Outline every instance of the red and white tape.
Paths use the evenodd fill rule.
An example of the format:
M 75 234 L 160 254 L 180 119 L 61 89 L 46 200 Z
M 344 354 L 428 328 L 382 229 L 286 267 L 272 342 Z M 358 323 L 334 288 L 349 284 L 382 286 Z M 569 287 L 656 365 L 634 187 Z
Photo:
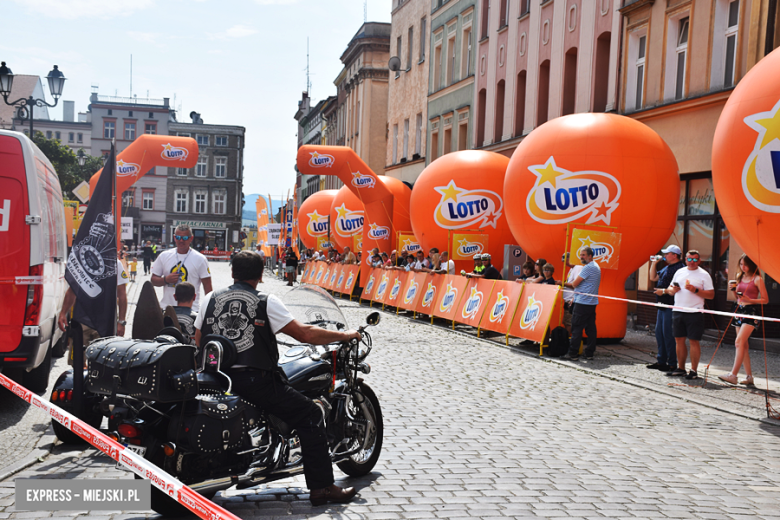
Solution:
M 25 401 L 45 411 L 55 420 L 86 441 L 131 471 L 148 480 L 156 487 L 201 518 L 207 520 L 241 520 L 236 516 L 215 504 L 188 487 L 166 472 L 155 466 L 131 450 L 126 448 L 88 424 L 82 421 L 56 405 L 47 401 L 0 373 L 0 384 Z

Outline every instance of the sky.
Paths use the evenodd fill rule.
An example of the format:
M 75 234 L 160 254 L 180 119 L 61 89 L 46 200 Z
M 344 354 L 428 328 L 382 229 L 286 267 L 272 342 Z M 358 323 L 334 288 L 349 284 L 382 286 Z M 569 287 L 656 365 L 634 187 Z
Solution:
M 0 57 L 15 74 L 31 74 L 45 77 L 55 63 L 67 78 L 61 100 L 74 100 L 76 112 L 86 112 L 93 85 L 101 95 L 130 96 L 130 58 L 132 54 L 132 95 L 157 99 L 169 96 L 180 121 L 190 122 L 189 112 L 198 111 L 206 124 L 244 125 L 246 132 L 243 193 L 271 193 L 274 199 L 294 189 L 297 123 L 293 118 L 306 85 L 306 57 L 308 36 L 311 96 L 315 102 L 337 92 L 333 82 L 343 67 L 339 58 L 363 21 L 365 0 L 3 0 L 3 10 L 4 22 L 0 45 Z M 367 21 L 390 22 L 391 0 L 367 0 Z M 62 119 L 61 104 L 49 112 L 52 119 Z

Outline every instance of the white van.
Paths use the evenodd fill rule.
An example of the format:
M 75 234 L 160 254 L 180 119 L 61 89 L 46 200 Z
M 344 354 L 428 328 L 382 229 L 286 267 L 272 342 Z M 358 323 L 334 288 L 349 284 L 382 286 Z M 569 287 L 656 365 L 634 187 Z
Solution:
M 66 341 L 56 324 L 67 286 L 64 278 L 67 256 L 66 227 L 62 194 L 58 178 L 49 160 L 27 136 L 18 132 L 0 130 L 0 370 L 11 373 L 23 371 L 21 383 L 32 391 L 41 392 L 47 388 L 50 370 L 52 348 L 61 340 Z

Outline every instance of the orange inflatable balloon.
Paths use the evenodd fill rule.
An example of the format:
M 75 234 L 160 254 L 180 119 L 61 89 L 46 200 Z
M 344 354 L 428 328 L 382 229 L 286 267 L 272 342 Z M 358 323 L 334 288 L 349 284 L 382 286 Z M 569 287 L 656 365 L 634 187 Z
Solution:
M 344 186 L 338 190 L 331 204 L 329 212 L 330 220 L 333 224 L 331 232 L 331 239 L 341 252 L 346 247 L 354 248 L 353 237 L 362 235 L 365 216 L 363 205 L 356 195 L 352 192 L 348 186 Z
M 729 232 L 748 256 L 775 279 L 780 279 L 780 243 L 777 239 L 777 230 L 780 226 L 780 52 L 776 49 L 756 64 L 739 83 L 729 98 L 720 116 L 714 136 L 712 156 L 712 169 L 713 185 L 718 206 Z
M 450 258 L 456 259 L 456 269 L 472 270 L 473 261 L 457 260 L 459 253 L 461 258 L 472 257 L 476 253 L 489 253 L 496 268 L 500 270 L 503 266 L 504 246 L 515 242 L 506 219 L 507 204 L 504 195 L 504 179 L 509 159 L 503 155 L 486 151 L 459 151 L 447 154 L 437 159 L 424 169 L 415 183 L 411 199 L 411 218 L 412 230 L 425 252 L 434 247 L 450 253 Z M 451 235 L 488 235 L 486 250 L 476 237 L 464 237 L 457 241 L 452 251 L 449 242 Z
M 302 203 L 298 212 L 298 227 L 299 235 L 301 240 L 307 248 L 318 248 L 318 239 L 327 238 L 329 234 L 329 218 L 330 210 L 333 200 L 338 192 L 338 190 L 323 190 L 314 193 L 310 196 Z
M 379 176 L 378 178 L 393 195 L 393 211 L 392 218 L 393 228 L 395 232 L 404 231 L 411 231 L 410 212 L 410 203 L 412 191 L 408 186 L 401 181 L 395 178 L 386 176 Z
M 676 222 L 680 183 L 676 159 L 668 146 L 652 129 L 633 119 L 613 114 L 575 114 L 554 119 L 537 128 L 522 141 L 512 156 L 504 183 L 504 193 L 516 196 L 514 203 L 507 205 L 507 218 L 512 232 L 520 245 L 534 258 L 545 258 L 556 266 L 555 278 L 560 279 L 559 265 L 562 254 L 568 247 L 566 240 L 567 223 L 573 229 L 586 225 L 609 226 L 622 235 L 617 269 L 602 268 L 599 294 L 625 299 L 624 285 L 627 276 L 648 261 L 649 255 L 658 252 L 672 233 Z M 601 298 L 597 310 L 598 337 L 616 339 L 625 337 L 627 310 L 626 303 Z

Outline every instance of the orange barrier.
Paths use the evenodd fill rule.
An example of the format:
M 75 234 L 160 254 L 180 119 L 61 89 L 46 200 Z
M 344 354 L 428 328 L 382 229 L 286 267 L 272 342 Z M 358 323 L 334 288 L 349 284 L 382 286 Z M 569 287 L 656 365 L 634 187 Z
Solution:
M 377 268 L 373 268 L 368 271 L 368 276 L 367 276 L 364 289 L 361 295 L 361 302 L 363 299 L 368 300 L 373 300 L 374 292 L 376 291 L 380 278 L 381 278 L 382 270 Z M 361 268 L 361 275 L 363 271 Z
M 304 272 L 301 278 L 301 283 L 311 283 L 310 278 L 313 271 L 315 267 L 315 262 L 309 261 L 305 265 Z
M 336 280 L 331 289 L 335 292 L 341 293 L 343 288 L 344 283 L 349 266 L 347 265 L 341 265 L 338 269 L 338 275 Z
M 456 322 L 478 328 L 486 307 L 486 303 L 491 297 L 495 284 L 495 280 L 489 280 L 480 278 L 470 279 L 466 287 L 457 312 L 454 319 Z
M 503 334 L 508 337 L 509 329 L 525 286 L 524 284 L 508 281 L 497 281 L 494 286 L 491 296 L 488 300 L 484 313 L 480 322 L 479 328 Z
M 324 287 L 325 288 L 332 291 L 336 283 L 339 274 L 343 266 L 339 264 L 332 264 L 330 270 L 330 275 L 329 279 L 325 282 Z
M 544 284 L 526 284 L 520 303 L 510 326 L 509 335 L 540 343 L 540 355 L 542 354 L 548 330 L 552 322 L 556 327 L 561 321 L 559 298 L 562 293 L 560 286 L 556 286 Z
M 359 277 L 359 273 L 360 269 L 358 265 L 350 265 L 345 267 L 344 271 L 345 273 L 345 279 L 343 289 L 343 293 L 349 294 L 351 299 L 354 288 L 357 282 Z
M 323 277 L 325 274 L 327 264 L 323 262 L 318 262 L 318 265 L 313 283 L 319 286 L 322 286 Z
M 389 292 L 389 289 L 394 279 L 392 271 L 387 271 L 380 268 L 375 268 L 378 272 L 377 276 L 378 276 L 377 288 L 372 299 L 374 302 L 384 304 L 385 298 Z
M 384 303 L 389 306 L 396 307 L 396 311 L 397 313 L 398 304 L 401 298 L 400 297 L 402 290 L 406 283 L 409 273 L 405 271 L 393 270 L 390 273 L 394 273 L 391 277 L 392 281 L 391 286 L 385 299 Z
M 454 325 L 454 319 L 467 284 L 469 283 L 469 279 L 459 275 L 443 275 L 447 277 L 441 289 L 433 310 L 433 315 L 443 319 L 452 320 Z
M 446 279 L 446 275 L 440 274 L 430 274 L 424 279 L 424 284 L 420 289 L 422 292 L 415 310 L 418 313 L 424 314 L 433 317 L 435 305 L 439 298 L 442 288 Z
M 427 273 L 421 273 L 409 272 L 408 275 L 407 281 L 403 289 L 403 293 L 399 301 L 399 308 L 414 312 L 421 297 L 427 284 L 425 282 L 427 278 L 433 276 Z

